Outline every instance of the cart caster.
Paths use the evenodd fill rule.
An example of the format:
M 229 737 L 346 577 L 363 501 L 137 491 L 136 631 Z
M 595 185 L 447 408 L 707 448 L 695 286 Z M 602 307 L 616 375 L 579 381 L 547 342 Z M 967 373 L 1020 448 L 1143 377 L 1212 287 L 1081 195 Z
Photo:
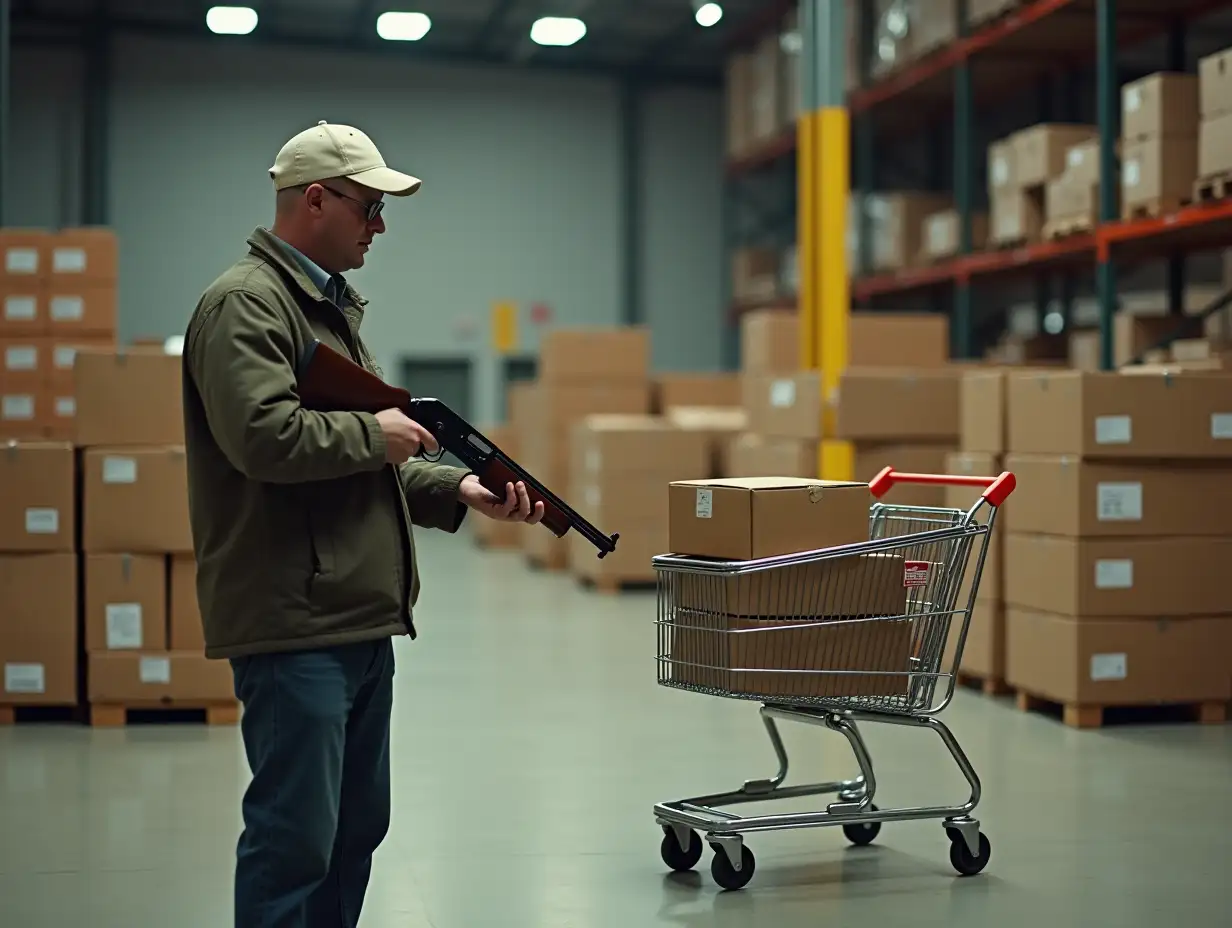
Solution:
M 847 839 L 855 846 L 865 846 L 873 842 L 880 832 L 882 823 L 878 822 L 861 823 L 857 822 L 843 825 L 842 830 Z M 870 805 L 867 809 L 872 812 L 878 811 L 878 806 Z
M 752 878 L 755 870 L 755 859 L 753 853 L 745 846 L 741 845 L 740 851 L 741 861 L 741 868 L 737 871 L 733 866 L 725 849 L 717 843 L 712 845 L 715 853 L 712 860 L 711 869 L 712 878 L 721 887 L 726 890 L 739 890 L 746 886 Z
M 978 833 L 978 853 L 974 855 L 970 851 L 964 838 L 958 829 L 946 829 L 950 840 L 950 860 L 952 865 L 959 874 L 965 876 L 971 876 L 980 873 L 987 865 L 991 856 L 991 843 L 983 832 Z
M 703 853 L 703 843 L 699 834 L 693 830 L 688 831 L 688 847 L 683 849 L 674 829 L 670 827 L 664 828 L 665 835 L 661 845 L 661 856 L 665 864 L 672 870 L 676 872 L 684 872 L 692 870 L 700 860 Z

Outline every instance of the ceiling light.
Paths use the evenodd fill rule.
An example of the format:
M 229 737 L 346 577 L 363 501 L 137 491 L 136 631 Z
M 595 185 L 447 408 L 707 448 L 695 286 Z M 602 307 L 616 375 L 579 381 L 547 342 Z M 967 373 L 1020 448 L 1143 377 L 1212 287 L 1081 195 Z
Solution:
M 695 18 L 697 23 L 703 27 L 710 27 L 715 25 L 722 19 L 723 13 L 723 9 L 718 3 L 712 2 L 707 2 L 702 4 L 696 9 Z
M 423 38 L 431 28 L 431 20 L 426 14 L 415 12 L 385 12 L 378 17 L 376 25 L 377 32 L 381 39 L 392 41 L 417 41 Z
M 256 10 L 248 7 L 232 6 L 213 6 L 206 12 L 206 23 L 211 32 L 216 34 L 245 35 L 254 31 L 258 22 L 258 15 Z
M 570 46 L 581 40 L 586 35 L 586 26 L 580 19 L 564 17 L 542 17 L 534 22 L 531 28 L 530 35 L 531 40 L 537 44 L 548 46 Z

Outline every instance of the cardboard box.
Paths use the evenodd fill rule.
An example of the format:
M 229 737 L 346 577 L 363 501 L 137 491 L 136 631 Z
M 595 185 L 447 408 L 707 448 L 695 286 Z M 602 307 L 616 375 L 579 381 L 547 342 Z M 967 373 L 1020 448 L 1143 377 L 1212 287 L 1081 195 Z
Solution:
M 673 482 L 669 489 L 669 548 L 677 554 L 733 560 L 748 560 L 854 543 L 868 540 L 869 507 L 872 501 L 867 484 L 778 477 Z
M 1042 123 L 1017 132 L 1011 138 L 1014 154 L 1014 184 L 1021 189 L 1041 187 L 1064 172 L 1069 148 L 1098 137 L 1098 127 L 1089 125 L 1052 123 Z
M 49 345 L 41 338 L 22 339 L 6 339 L 0 343 L 0 389 L 6 391 L 37 391 L 50 380 L 50 364 Z
M 1202 121 L 1211 120 L 1232 112 L 1232 47 L 1201 58 L 1199 62 L 1199 92 L 1200 114 Z
M 1232 457 L 1232 373 L 1168 373 L 1131 375 L 1110 372 L 1038 371 L 1007 373 L 1008 450 L 1016 453 L 1063 454 L 1106 459 L 1179 459 Z
M 1022 0 L 968 0 L 968 20 L 971 25 L 980 24 L 1018 6 Z
M 568 467 L 572 452 L 571 435 L 574 425 L 586 416 L 596 414 L 645 414 L 649 411 L 651 390 L 649 380 L 584 381 L 580 379 L 566 382 L 540 382 L 536 390 L 536 400 L 526 411 L 525 440 L 521 463 L 548 486 L 565 485 L 568 478 Z
M 574 426 L 572 437 L 572 458 L 570 474 L 574 481 L 605 481 L 612 478 L 631 479 L 635 477 L 659 480 L 664 488 L 671 479 L 698 479 L 708 476 L 711 464 L 710 448 L 703 433 L 676 428 L 670 421 L 647 415 L 596 414 L 585 417 Z
M 692 407 L 704 406 L 715 407 L 738 407 L 742 404 L 741 381 L 740 376 L 730 373 L 698 373 L 661 374 L 655 378 L 655 393 L 652 406 L 652 412 L 660 413 L 667 408 L 679 406 Z
M 166 558 L 162 555 L 90 554 L 85 557 L 85 647 L 87 651 L 135 650 L 167 650 L 168 586 Z
M 1113 325 L 1113 352 L 1114 364 L 1119 367 L 1130 363 L 1172 335 L 1183 322 L 1181 318 L 1169 316 L 1158 317 L 1129 315 L 1124 313 L 1119 313 L 1114 316 Z
M 63 285 L 74 287 L 84 283 L 114 285 L 118 277 L 118 238 L 113 230 L 101 227 L 64 228 L 53 235 L 51 240 L 50 269 L 49 281 L 53 290 Z
M 36 337 L 46 334 L 48 322 L 47 315 L 48 310 L 46 286 L 40 276 L 0 276 L 0 339 Z
M 78 573 L 76 556 L 70 553 L 0 555 L 0 705 L 74 705 L 77 701 L 77 607 Z
M 1100 146 L 1098 137 L 1070 146 L 1066 151 L 1065 167 L 1062 176 L 1076 186 L 1098 188 L 1101 182 Z
M 1232 171 L 1232 111 L 1202 122 L 1198 131 L 1199 144 L 1197 173 L 1199 178 L 1212 178 Z
M 1004 369 L 977 369 L 963 371 L 959 386 L 959 445 L 962 450 L 968 452 L 983 452 L 995 455 L 1004 453 L 1006 446 L 1006 386 Z
M 1005 466 L 1019 478 L 1014 495 L 1021 511 L 1013 522 L 1013 531 L 1079 537 L 1155 537 L 1171 535 L 1228 535 L 1232 517 L 1232 498 L 1222 490 L 1232 483 L 1232 466 L 1216 462 L 1182 466 L 1150 461 L 1126 463 L 1092 462 L 1066 456 L 1032 455 L 1008 455 Z
M 961 221 L 957 210 L 947 209 L 928 215 L 924 220 L 922 255 L 921 263 L 949 258 L 961 254 Z M 973 213 L 971 219 L 971 238 L 972 250 L 978 251 L 986 249 L 988 236 L 988 215 L 984 213 Z
M 880 443 L 876 444 L 857 444 L 854 449 L 853 478 L 869 483 L 886 465 L 903 472 L 945 474 L 946 460 L 953 447 L 946 445 Z M 887 504 L 913 506 L 944 506 L 946 502 L 946 491 L 944 486 L 901 484 L 892 488 L 881 500 Z
M 987 680 L 1000 681 L 1006 678 L 1006 634 L 1005 605 L 1002 601 L 982 598 L 976 601 L 972 609 L 967 634 L 959 664 L 961 671 Z M 957 646 L 958 627 L 956 622 L 951 628 L 950 639 Z M 959 599 L 959 608 L 965 608 L 965 600 Z
M 741 371 L 752 373 L 773 373 L 794 372 L 800 368 L 799 328 L 797 315 L 794 311 L 765 309 L 747 312 L 741 316 Z
M 210 660 L 197 653 L 161 652 L 93 652 L 88 655 L 87 678 L 87 698 L 90 703 L 100 705 L 197 707 L 235 703 L 234 686 L 231 668 L 227 661 Z
M 1045 193 L 1045 213 L 1049 223 L 1061 220 L 1084 221 L 1088 230 L 1093 229 L 1099 223 L 1099 183 L 1076 182 L 1067 175 L 1048 182 Z
M 921 252 L 923 220 L 926 216 L 951 206 L 951 197 L 947 195 L 922 192 L 896 192 L 871 195 L 865 198 L 871 221 L 873 270 L 894 270 L 916 266 Z
M 809 440 L 772 437 L 751 433 L 746 433 L 737 436 L 730 441 L 727 454 L 728 472 L 718 476 L 749 477 L 770 477 L 775 476 L 816 477 L 819 470 L 819 443 Z
M 1044 216 L 1043 197 L 1015 187 L 994 191 L 990 199 L 990 224 L 989 241 L 996 245 L 1036 242 L 1041 238 Z
M 1196 74 L 1159 72 L 1122 86 L 1122 138 L 1128 141 L 1137 141 L 1163 136 L 1192 136 L 1196 133 L 1199 121 L 1199 80 Z
M 780 291 L 779 280 L 782 258 L 777 250 L 755 247 L 741 247 L 734 250 L 732 257 L 732 296 L 735 301 L 745 303 L 774 300 Z
M 756 424 L 759 433 L 769 436 L 819 441 L 822 436 L 823 407 L 821 393 L 821 374 L 817 371 L 803 371 L 795 373 L 772 376 L 744 374 L 744 406 L 748 413 L 749 421 Z
M 878 369 L 849 367 L 841 377 L 836 420 L 836 437 L 857 442 L 956 443 L 959 435 L 959 387 L 961 380 L 961 368 Z
M 184 440 L 181 375 L 182 358 L 151 349 L 115 349 L 84 347 L 76 352 L 73 381 L 76 404 L 76 444 L 85 447 L 100 445 L 153 445 L 182 444 Z
M 1122 617 L 1092 619 L 1010 607 L 1006 619 L 1006 680 L 1012 687 L 1037 696 L 1074 705 L 1146 705 L 1205 701 L 1225 702 L 1232 697 L 1232 677 L 1228 672 L 1227 656 L 1232 646 L 1232 623 L 1223 618 L 1161 619 L 1154 621 Z
M 189 519 L 186 462 L 182 445 L 156 447 L 102 447 L 88 449 L 83 456 L 82 550 L 92 553 L 186 553 L 194 550 Z M 149 514 L 148 518 L 133 519 L 133 513 Z
M 574 381 L 596 382 L 601 381 L 645 381 L 649 376 L 650 343 L 648 329 L 643 326 L 624 327 L 566 328 L 552 329 L 544 333 L 540 340 L 538 374 L 538 381 L 545 384 Z
M 751 114 L 753 69 L 752 56 L 746 52 L 735 52 L 729 55 L 726 68 L 725 91 L 725 102 L 727 113 L 727 155 L 734 158 L 743 156 L 747 151 L 752 140 Z
M 1198 141 L 1196 136 L 1171 136 L 1124 142 L 1122 154 L 1122 214 L 1129 219 L 1140 209 L 1145 209 L 1156 215 L 1160 209 L 1174 208 L 1191 198 L 1193 185 L 1198 175 Z
M 999 509 L 987 539 L 985 562 L 976 593 L 979 600 L 1000 603 L 1003 599 L 1004 538 L 1012 523 L 1009 515 L 1017 507 L 1018 489 Z M 1008 468 L 998 455 L 966 451 L 947 454 L 944 473 L 968 476 L 988 476 L 995 477 Z M 982 489 L 964 486 L 947 486 L 942 506 L 953 509 L 969 510 L 980 497 Z M 971 585 L 976 579 L 975 572 L 979 554 L 979 544 L 973 544 L 970 550 L 962 584 L 958 596 L 958 607 L 964 608 L 970 594 Z M 988 510 L 976 517 L 985 524 L 988 519 Z
M 45 230 L 35 229 L 0 228 L 0 250 L 3 254 L 3 264 L 0 268 L 0 274 L 6 285 L 17 284 L 24 287 L 36 281 L 45 283 L 50 275 L 52 235 Z
M 748 429 L 748 415 L 744 409 L 711 408 L 707 407 L 675 407 L 667 411 L 665 418 L 676 428 L 697 433 L 705 440 L 709 448 L 712 476 L 723 476 L 730 473 L 730 466 L 727 457 L 727 449 L 733 437 Z
M 848 323 L 848 366 L 857 367 L 920 368 L 940 368 L 949 365 L 950 349 L 950 332 L 948 315 L 939 313 L 887 312 L 851 312 Z
M 47 423 L 51 414 L 51 399 L 43 390 L 22 388 L 10 389 L 0 388 L 0 440 L 45 440 L 47 436 Z
M 781 52 L 779 35 L 773 31 L 760 38 L 752 52 L 752 89 L 750 115 L 750 124 L 753 144 L 759 143 L 775 136 L 780 131 L 781 67 Z
M 33 442 L 8 445 L 0 448 L 0 536 L 0 552 L 70 552 L 76 549 L 76 484 L 74 452 L 70 444 Z
M 48 316 L 47 333 L 57 338 L 68 338 L 89 335 L 114 337 L 118 326 L 118 295 L 115 283 L 108 281 L 101 282 L 90 280 L 79 282 L 56 279 L 49 285 L 47 297 Z
M 1077 330 L 1070 333 L 1069 340 L 1069 364 L 1072 369 L 1083 371 L 1100 371 L 1102 363 L 1100 334 L 1098 330 Z
M 1014 146 L 1011 137 L 994 142 L 987 147 L 987 163 L 988 187 L 990 191 L 998 191 L 1017 187 L 1016 176 L 1014 169 Z
M 205 648 L 204 631 L 199 606 L 196 584 L 197 571 L 194 555 L 174 555 L 169 558 L 170 591 L 168 621 L 168 648 L 173 651 L 203 654 Z M 509 525 L 518 523 L 503 523 L 488 519 L 478 520 L 496 525 Z
M 1012 605 L 1054 613 L 1086 617 L 1212 616 L 1232 614 L 1223 580 L 1232 551 L 1232 537 L 1107 538 L 1072 538 L 1011 532 L 1005 538 L 1005 601 Z M 1012 521 L 1020 521 L 1026 507 L 1018 505 Z
M 917 4 L 912 8 L 911 33 L 912 49 L 918 56 L 947 46 L 958 38 L 958 22 L 959 14 L 957 0 L 927 0 L 926 5 Z

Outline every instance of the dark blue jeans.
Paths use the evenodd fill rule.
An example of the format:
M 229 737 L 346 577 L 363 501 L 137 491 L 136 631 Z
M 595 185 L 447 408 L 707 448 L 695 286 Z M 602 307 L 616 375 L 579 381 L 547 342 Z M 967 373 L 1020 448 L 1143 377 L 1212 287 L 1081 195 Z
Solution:
M 243 703 L 242 734 L 253 778 L 242 801 L 244 828 L 238 843 L 235 877 L 235 928 L 356 928 L 367 887 L 373 854 L 388 832 L 390 813 L 390 773 L 389 740 L 394 664 L 392 640 L 309 651 L 260 655 L 232 660 L 236 696 Z

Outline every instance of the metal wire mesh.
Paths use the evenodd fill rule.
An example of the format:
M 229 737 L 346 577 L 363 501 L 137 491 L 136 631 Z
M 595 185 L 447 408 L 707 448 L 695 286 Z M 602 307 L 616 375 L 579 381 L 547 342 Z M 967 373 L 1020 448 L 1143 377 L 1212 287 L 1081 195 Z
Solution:
M 658 578 L 658 681 L 661 685 L 714 695 L 783 705 L 910 714 L 931 712 L 938 681 L 947 681 L 957 666 L 975 584 L 970 585 L 966 603 L 957 602 L 966 571 L 979 569 L 990 526 L 971 520 L 963 510 L 875 505 L 870 512 L 870 542 L 756 561 L 720 562 L 671 556 L 654 559 Z

